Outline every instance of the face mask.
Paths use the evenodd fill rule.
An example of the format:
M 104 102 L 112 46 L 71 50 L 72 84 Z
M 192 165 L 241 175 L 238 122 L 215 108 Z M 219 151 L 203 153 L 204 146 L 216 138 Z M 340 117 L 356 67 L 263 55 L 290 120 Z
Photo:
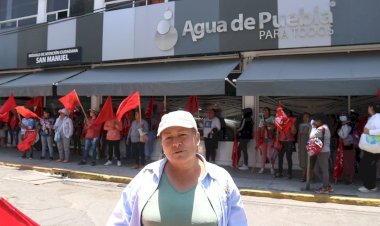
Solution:
M 347 116 L 340 116 L 339 119 L 342 123 L 343 122 L 347 121 Z

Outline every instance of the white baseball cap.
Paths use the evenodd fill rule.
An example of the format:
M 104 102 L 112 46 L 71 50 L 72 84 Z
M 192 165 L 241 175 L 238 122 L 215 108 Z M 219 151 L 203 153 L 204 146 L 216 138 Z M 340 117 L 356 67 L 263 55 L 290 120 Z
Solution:
M 57 112 L 62 113 L 67 116 L 70 114 L 69 110 L 65 108 L 63 108 L 61 109 Z
M 194 118 L 191 113 L 181 110 L 177 110 L 179 111 L 174 111 L 166 114 L 162 116 L 161 121 L 158 128 L 157 136 L 160 136 L 161 132 L 167 128 L 177 126 L 187 128 L 193 128 L 197 131 L 198 131 L 196 122 Z

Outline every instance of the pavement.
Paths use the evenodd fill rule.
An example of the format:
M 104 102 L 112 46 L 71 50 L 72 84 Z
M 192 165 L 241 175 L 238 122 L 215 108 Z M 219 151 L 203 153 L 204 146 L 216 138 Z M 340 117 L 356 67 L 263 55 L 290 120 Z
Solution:
M 325 202 L 342 204 L 372 206 L 380 206 L 380 191 L 367 193 L 358 192 L 358 189 L 361 185 L 360 179 L 355 178 L 354 183 L 350 185 L 346 185 L 342 183 L 333 184 L 334 192 L 328 195 L 315 194 L 314 190 L 321 186 L 320 182 L 315 182 L 311 183 L 310 191 L 305 189 L 305 183 L 300 181 L 300 171 L 294 171 L 292 179 L 282 178 L 273 178 L 268 169 L 262 174 L 258 174 L 258 169 L 241 171 L 228 166 L 222 166 L 230 173 L 238 187 L 242 195 L 296 200 L 301 201 L 325 203 Z M 122 166 L 118 167 L 115 163 L 109 166 L 104 166 L 105 160 L 99 160 L 95 166 L 88 165 L 77 165 L 81 158 L 78 154 L 72 154 L 68 163 L 60 163 L 49 160 L 40 160 L 40 152 L 34 153 L 35 159 L 27 159 L 21 158 L 22 153 L 14 148 L 0 148 L 0 165 L 17 168 L 21 170 L 32 170 L 65 176 L 65 177 L 85 179 L 105 181 L 128 184 L 140 170 L 130 168 L 131 164 L 127 159 L 122 159 Z M 380 189 L 380 180 L 377 184 Z

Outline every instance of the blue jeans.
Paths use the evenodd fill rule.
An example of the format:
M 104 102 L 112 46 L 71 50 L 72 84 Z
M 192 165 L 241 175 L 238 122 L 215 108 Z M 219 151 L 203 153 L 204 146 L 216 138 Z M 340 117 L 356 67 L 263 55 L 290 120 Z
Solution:
M 9 133 L 11 139 L 10 141 L 11 143 L 9 144 L 13 145 L 13 142 L 16 146 L 19 142 L 18 140 L 19 136 L 20 128 L 16 128 L 14 129 L 10 129 L 8 133 Z
M 84 150 L 83 161 L 87 161 L 87 160 L 89 153 L 90 149 L 92 149 L 92 155 L 93 161 L 96 161 L 97 154 L 96 153 L 96 149 L 97 143 L 99 138 L 98 137 L 96 138 L 86 138 L 85 141 Z
M 41 157 L 45 157 L 46 153 L 47 148 L 49 151 L 49 157 L 53 157 L 53 150 L 52 137 L 50 136 L 41 135 L 40 137 L 41 139 L 42 150 Z

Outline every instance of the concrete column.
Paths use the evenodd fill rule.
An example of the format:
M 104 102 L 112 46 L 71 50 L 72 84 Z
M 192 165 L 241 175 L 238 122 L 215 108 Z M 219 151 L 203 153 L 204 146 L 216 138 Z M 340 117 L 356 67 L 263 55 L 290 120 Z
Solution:
M 91 108 L 93 109 L 100 110 L 100 105 L 102 100 L 102 96 L 91 96 Z
M 96 12 L 96 11 L 105 7 L 105 0 L 94 0 L 94 12 Z
M 39 23 L 43 23 L 47 21 L 47 0 L 39 0 L 38 3 L 37 20 L 37 24 Z
M 6 10 L 5 14 L 6 12 L 5 20 L 11 19 L 12 17 L 12 10 L 13 0 L 7 0 L 6 6 Z

